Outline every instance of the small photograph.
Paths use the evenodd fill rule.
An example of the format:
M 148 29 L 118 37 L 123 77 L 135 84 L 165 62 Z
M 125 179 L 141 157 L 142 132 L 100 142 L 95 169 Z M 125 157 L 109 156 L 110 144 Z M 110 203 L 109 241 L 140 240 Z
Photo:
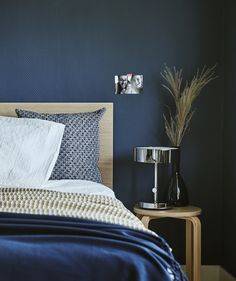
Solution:
M 138 75 L 129 74 L 125 75 L 116 75 L 115 78 L 115 94 L 139 94 L 143 92 L 143 75 Z

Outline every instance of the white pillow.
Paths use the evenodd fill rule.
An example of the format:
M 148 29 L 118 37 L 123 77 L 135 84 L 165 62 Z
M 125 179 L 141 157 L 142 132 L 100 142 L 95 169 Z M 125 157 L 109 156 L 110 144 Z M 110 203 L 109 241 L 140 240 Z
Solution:
M 7 117 L 0 117 L 0 187 L 40 187 L 46 183 L 50 176 L 57 159 L 65 126 L 62 124 L 49 121 L 35 119 Z

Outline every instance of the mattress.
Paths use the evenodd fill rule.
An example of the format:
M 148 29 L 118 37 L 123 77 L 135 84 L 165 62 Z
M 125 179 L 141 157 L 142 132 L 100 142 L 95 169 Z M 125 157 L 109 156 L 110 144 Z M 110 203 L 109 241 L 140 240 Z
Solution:
M 49 180 L 44 186 L 43 188 L 54 191 L 64 192 L 77 193 L 99 195 L 109 196 L 115 198 L 115 195 L 112 189 L 102 184 L 91 181 L 83 180 Z
M 144 227 L 140 220 L 131 213 L 115 196 L 113 191 L 107 187 L 87 181 L 50 181 L 42 188 L 0 188 L 0 270 L 3 281 L 18 280 L 46 280 L 68 281 L 81 280 L 85 281 L 100 280 L 118 280 L 131 281 L 135 280 L 146 281 L 158 280 L 162 281 L 177 280 L 187 280 L 178 263 L 174 258 L 170 248 L 163 238 Z

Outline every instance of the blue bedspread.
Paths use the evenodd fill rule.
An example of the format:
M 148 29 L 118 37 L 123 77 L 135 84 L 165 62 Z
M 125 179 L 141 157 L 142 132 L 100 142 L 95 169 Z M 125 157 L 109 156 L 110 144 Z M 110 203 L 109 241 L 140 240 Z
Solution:
M 0 213 L 0 281 L 7 281 L 94 281 L 161 281 L 186 280 L 178 264 L 173 257 L 168 246 L 162 238 L 154 236 L 150 234 L 116 225 L 84 220 L 50 216 L 28 215 L 5 213 Z

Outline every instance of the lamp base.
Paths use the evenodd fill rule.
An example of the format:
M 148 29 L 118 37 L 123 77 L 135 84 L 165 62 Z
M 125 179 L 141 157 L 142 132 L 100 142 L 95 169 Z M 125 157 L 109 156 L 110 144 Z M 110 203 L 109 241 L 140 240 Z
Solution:
M 138 208 L 145 209 L 160 210 L 164 210 L 171 209 L 172 207 L 166 203 L 152 203 L 142 202 L 138 202 L 137 205 Z

